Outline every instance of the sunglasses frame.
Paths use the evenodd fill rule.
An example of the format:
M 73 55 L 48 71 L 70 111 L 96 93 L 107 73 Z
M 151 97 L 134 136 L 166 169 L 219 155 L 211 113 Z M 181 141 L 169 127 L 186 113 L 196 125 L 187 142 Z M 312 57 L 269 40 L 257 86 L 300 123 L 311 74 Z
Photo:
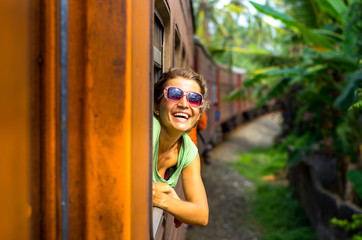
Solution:
M 204 98 L 202 94 L 197 92 L 192 91 L 188 91 L 186 92 L 179 88 L 174 86 L 169 86 L 164 89 L 164 95 L 165 99 L 171 102 L 177 102 L 181 101 L 184 96 L 186 96 L 187 101 L 190 106 L 194 108 L 201 108 L 203 106 L 204 102 Z M 170 88 L 173 87 L 179 89 L 183 94 L 183 96 L 179 99 L 181 100 L 173 100 L 169 98 L 168 99 L 167 93 L 169 88 Z M 188 96 L 189 93 L 195 93 L 201 95 L 202 99 L 200 106 L 193 106 L 190 102 Z

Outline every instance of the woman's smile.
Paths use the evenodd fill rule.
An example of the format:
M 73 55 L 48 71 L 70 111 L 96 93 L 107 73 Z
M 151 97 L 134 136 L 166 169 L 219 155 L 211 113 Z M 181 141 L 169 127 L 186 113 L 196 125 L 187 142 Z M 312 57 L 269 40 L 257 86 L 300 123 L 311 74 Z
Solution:
M 182 112 L 175 112 L 177 113 L 173 113 L 174 118 L 182 122 L 188 121 L 187 120 L 190 118 L 189 114 Z

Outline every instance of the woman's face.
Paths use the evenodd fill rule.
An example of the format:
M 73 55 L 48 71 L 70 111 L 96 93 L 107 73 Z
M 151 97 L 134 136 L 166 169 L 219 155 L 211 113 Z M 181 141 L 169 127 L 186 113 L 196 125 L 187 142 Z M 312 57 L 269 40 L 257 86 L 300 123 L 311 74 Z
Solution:
M 200 112 L 200 108 L 191 107 L 188 101 L 186 96 L 182 96 L 184 97 L 178 102 L 169 101 L 163 97 L 163 98 L 158 109 L 161 123 L 169 131 L 185 132 L 190 130 L 196 123 L 199 119 L 201 114 Z M 166 83 L 166 87 L 171 86 L 177 87 L 186 93 L 187 92 L 196 92 L 200 93 L 200 87 L 196 81 L 180 77 L 170 80 Z

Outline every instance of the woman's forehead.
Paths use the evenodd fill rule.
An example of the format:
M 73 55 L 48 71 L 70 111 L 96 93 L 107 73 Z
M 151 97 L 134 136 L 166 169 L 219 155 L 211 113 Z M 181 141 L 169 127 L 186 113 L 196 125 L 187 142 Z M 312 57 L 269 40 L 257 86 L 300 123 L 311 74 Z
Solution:
M 167 81 L 166 86 L 173 86 L 178 87 L 183 90 L 186 91 L 193 91 L 200 92 L 201 90 L 199 84 L 194 80 L 181 77 L 178 77 Z

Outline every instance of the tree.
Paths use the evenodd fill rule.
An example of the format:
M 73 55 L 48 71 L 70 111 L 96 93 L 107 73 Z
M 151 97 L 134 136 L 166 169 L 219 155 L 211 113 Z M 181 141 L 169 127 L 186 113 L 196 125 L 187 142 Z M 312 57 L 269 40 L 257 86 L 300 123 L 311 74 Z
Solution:
M 246 86 L 252 86 L 261 93 L 259 101 L 260 106 L 275 97 L 292 96 L 293 102 L 294 120 L 286 130 L 287 134 L 296 134 L 293 150 L 291 152 L 291 164 L 295 164 L 305 155 L 317 150 L 322 150 L 337 157 L 339 161 L 340 181 L 342 186 L 339 192 L 340 196 L 345 199 L 354 199 L 349 182 L 356 186 L 362 186 L 361 178 L 362 172 L 361 142 L 362 138 L 362 107 L 361 91 L 362 87 L 362 41 L 360 35 L 362 31 L 362 1 L 358 0 L 343 1 L 339 0 L 285 0 L 286 12 L 279 11 L 267 5 L 252 3 L 259 12 L 280 20 L 293 34 L 289 53 L 293 52 L 297 57 L 297 61 L 290 66 L 283 64 L 276 65 L 271 69 L 259 71 L 246 82 Z M 315 16 L 316 23 L 308 21 L 307 15 Z M 356 168 L 352 175 L 348 173 Z M 312 6 L 309 10 L 303 9 Z M 348 182 L 346 186 L 341 183 Z M 350 181 L 345 181 L 348 176 Z

